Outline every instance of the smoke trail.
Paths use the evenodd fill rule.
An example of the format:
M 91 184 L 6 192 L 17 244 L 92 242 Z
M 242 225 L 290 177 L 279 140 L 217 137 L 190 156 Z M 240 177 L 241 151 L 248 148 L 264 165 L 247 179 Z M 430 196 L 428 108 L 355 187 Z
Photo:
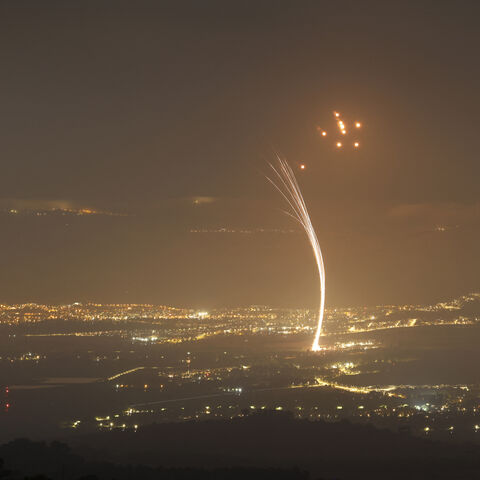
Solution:
M 278 164 L 277 168 L 269 164 L 275 175 L 273 180 L 267 176 L 267 180 L 277 189 L 289 206 L 292 211 L 286 213 L 301 224 L 307 236 L 313 251 L 318 270 L 320 283 L 320 297 L 318 319 L 318 324 L 312 346 L 312 351 L 320 351 L 319 338 L 321 333 L 324 315 L 325 299 L 325 269 L 321 249 L 299 186 L 295 176 L 287 161 L 277 155 Z

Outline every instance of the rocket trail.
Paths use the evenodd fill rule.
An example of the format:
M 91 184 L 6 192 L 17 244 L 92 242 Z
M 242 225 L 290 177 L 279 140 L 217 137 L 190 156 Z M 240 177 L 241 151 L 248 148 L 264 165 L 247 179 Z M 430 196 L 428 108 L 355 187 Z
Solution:
M 277 155 L 278 166 L 276 167 L 269 163 L 270 166 L 274 173 L 274 178 L 273 180 L 267 176 L 267 180 L 276 188 L 290 207 L 290 212 L 285 212 L 290 216 L 296 220 L 303 228 L 309 240 L 317 265 L 320 283 L 320 297 L 318 319 L 318 323 L 312 347 L 312 351 L 317 351 L 321 350 L 319 342 L 324 317 L 325 299 L 325 271 L 323 258 L 319 243 L 314 229 L 304 200 L 299 186 L 295 176 L 287 161 Z

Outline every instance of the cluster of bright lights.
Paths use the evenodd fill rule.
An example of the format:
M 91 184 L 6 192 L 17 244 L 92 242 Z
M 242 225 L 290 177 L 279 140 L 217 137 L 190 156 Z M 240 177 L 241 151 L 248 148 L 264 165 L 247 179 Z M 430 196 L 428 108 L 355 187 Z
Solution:
M 320 301 L 318 319 L 318 323 L 312 347 L 313 352 L 321 350 L 319 343 L 319 338 L 321 333 L 324 314 L 325 302 L 325 269 L 321 249 L 299 186 L 295 176 L 287 161 L 277 156 L 278 162 L 278 167 L 276 168 L 272 165 L 270 165 L 275 175 L 274 180 L 267 178 L 279 192 L 286 201 L 290 208 L 290 212 L 286 212 L 299 223 L 303 228 L 307 236 L 313 251 L 319 275 L 320 283 Z
M 346 123 L 342 120 L 339 112 L 335 111 L 334 110 L 333 114 L 335 118 L 337 127 L 342 137 L 346 137 L 348 133 Z M 336 149 L 340 149 L 346 145 L 341 139 L 335 142 Z M 320 127 L 316 127 L 318 131 L 322 137 L 326 137 L 328 132 Z M 355 121 L 353 124 L 354 129 L 360 129 L 362 126 L 361 122 Z M 356 138 L 352 144 L 355 150 L 360 147 L 360 143 Z

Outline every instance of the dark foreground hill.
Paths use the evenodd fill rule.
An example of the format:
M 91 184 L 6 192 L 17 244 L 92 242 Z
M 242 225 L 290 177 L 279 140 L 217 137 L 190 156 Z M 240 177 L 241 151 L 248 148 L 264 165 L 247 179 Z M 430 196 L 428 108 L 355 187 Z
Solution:
M 438 443 L 404 434 L 398 434 L 368 426 L 355 425 L 348 422 L 332 423 L 318 421 L 298 420 L 287 414 L 269 412 L 224 421 L 212 421 L 160 424 L 145 427 L 136 432 L 109 432 L 105 434 L 86 437 L 83 443 L 113 461 L 168 466 L 190 466 L 210 468 L 231 466 L 288 468 L 295 466 L 309 471 L 316 477 L 355 479 L 360 478 L 371 478 L 376 474 L 382 479 L 387 472 L 391 478 L 398 474 L 400 478 L 431 478 L 424 476 L 433 473 L 451 478 L 458 478 L 462 471 L 471 479 L 472 472 L 480 472 L 480 451 L 479 447 Z
M 18 440 L 7 445 L 7 463 L 3 465 L 0 459 L 0 479 L 9 480 L 174 480 L 309 480 L 309 474 L 296 469 L 268 469 L 235 467 L 219 469 L 171 468 L 151 467 L 139 465 L 131 466 L 117 465 L 107 462 L 89 462 L 65 449 L 66 445 L 54 442 L 51 446 L 41 442 L 31 442 L 27 440 Z
M 314 422 L 294 419 L 290 416 L 269 413 L 238 418 L 228 421 L 213 421 L 161 424 L 141 428 L 137 431 L 113 431 L 75 438 L 71 450 L 64 444 L 55 443 L 50 446 L 24 441 L 17 441 L 0 447 L 0 456 L 5 459 L 7 468 L 19 470 L 27 474 L 44 473 L 54 479 L 76 479 L 83 475 L 96 475 L 102 479 L 165 479 L 176 480 L 215 479 L 236 480 L 241 478 L 250 479 L 306 480 L 305 471 L 309 471 L 312 479 L 471 479 L 480 478 L 480 449 L 476 446 L 440 443 L 346 422 L 336 423 Z M 135 468 L 128 465 L 144 465 Z

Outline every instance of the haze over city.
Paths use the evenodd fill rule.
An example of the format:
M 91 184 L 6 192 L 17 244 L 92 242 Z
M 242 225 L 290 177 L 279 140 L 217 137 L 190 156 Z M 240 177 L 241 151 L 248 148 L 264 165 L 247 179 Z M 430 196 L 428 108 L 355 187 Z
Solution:
M 477 117 L 478 112 L 475 2 L 345 2 L 340 6 L 325 2 L 147 2 L 7 2 L 1 2 L 2 112 L 2 218 L 0 295 L 3 302 L 35 301 L 57 303 L 84 301 L 153 303 L 205 308 L 257 304 L 303 307 L 316 303 L 315 276 L 303 235 L 274 233 L 192 234 L 194 229 L 290 229 L 296 227 L 281 211 L 280 201 L 264 181 L 265 162 L 279 152 L 295 165 L 308 165 L 299 177 L 324 251 L 329 278 L 328 301 L 330 305 L 371 305 L 396 302 L 434 302 L 476 290 L 480 263 L 475 253 L 479 238 Z M 316 126 L 329 122 L 333 109 L 363 122 L 361 150 L 341 153 L 320 140 Z M 85 209 L 122 215 L 34 216 L 34 212 L 56 209 Z

